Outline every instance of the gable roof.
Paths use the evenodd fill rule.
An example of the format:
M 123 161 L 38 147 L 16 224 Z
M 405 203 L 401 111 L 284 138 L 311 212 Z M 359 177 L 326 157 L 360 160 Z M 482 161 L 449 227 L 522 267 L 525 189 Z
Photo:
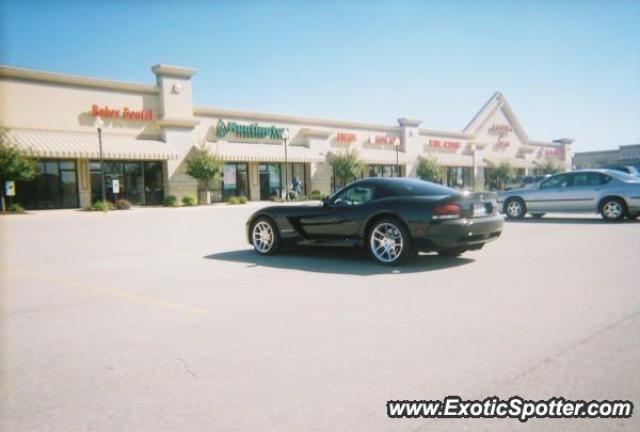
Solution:
M 524 143 L 528 143 L 530 141 L 528 136 L 522 125 L 513 111 L 510 105 L 504 96 L 500 91 L 496 91 L 471 120 L 463 130 L 464 133 L 475 134 L 497 110 L 502 110 L 502 111 L 509 121 L 519 139 Z

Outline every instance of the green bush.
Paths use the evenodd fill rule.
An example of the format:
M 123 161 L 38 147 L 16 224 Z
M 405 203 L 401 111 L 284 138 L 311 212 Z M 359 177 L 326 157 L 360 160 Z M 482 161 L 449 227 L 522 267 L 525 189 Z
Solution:
M 124 199 L 119 199 L 114 203 L 113 208 L 119 210 L 126 210 L 130 209 L 132 205 L 131 204 L 128 200 Z
M 326 195 L 317 190 L 313 190 L 310 195 L 309 198 L 313 200 L 321 200 L 326 197 Z
M 183 205 L 188 206 L 195 206 L 197 203 L 196 197 L 189 195 L 182 197 L 182 201 Z
M 178 204 L 177 197 L 173 195 L 169 195 L 165 197 L 163 201 L 163 205 L 169 207 L 176 207 Z
M 100 201 L 100 200 L 95 202 L 86 210 L 93 211 L 97 211 L 108 212 L 111 208 L 111 204 L 107 201 Z
M 14 203 L 9 206 L 9 212 L 12 213 L 21 214 L 25 213 L 25 209 L 19 204 L 18 203 Z
M 228 204 L 233 205 L 235 205 L 240 204 L 240 200 L 239 197 L 235 196 L 229 197 Z
M 239 204 L 246 204 L 248 200 L 247 201 L 247 197 L 243 196 L 239 196 L 238 198 Z

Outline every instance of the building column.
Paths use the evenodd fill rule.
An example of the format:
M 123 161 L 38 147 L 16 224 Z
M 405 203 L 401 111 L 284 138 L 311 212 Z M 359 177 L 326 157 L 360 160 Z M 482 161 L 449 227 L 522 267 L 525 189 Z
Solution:
M 165 190 L 165 195 L 175 195 L 179 200 L 186 195 L 197 196 L 197 181 L 186 174 L 186 159 L 197 142 L 194 127 L 200 122 L 193 117 L 192 89 L 191 78 L 195 73 L 194 69 L 165 65 L 155 65 L 152 70 L 156 75 L 157 85 L 159 89 L 160 105 L 160 111 L 157 125 L 163 130 L 163 140 L 174 148 L 178 154 L 178 159 L 167 161 L 166 167 Z
M 79 208 L 88 208 L 91 204 L 91 191 L 90 168 L 88 159 L 79 159 L 76 161 L 77 167 L 78 186 Z
M 483 146 L 476 143 L 472 144 L 473 148 L 473 165 L 474 187 L 474 191 L 480 191 L 484 190 L 485 186 L 484 167 L 484 146 Z
M 259 162 L 248 162 L 249 189 L 249 200 L 254 201 L 260 201 L 260 189 L 259 166 Z
M 407 177 L 416 177 L 416 171 L 419 160 L 419 156 L 422 151 L 420 134 L 419 133 L 419 126 L 422 122 L 422 120 L 418 119 L 401 118 L 397 120 L 400 128 L 401 138 L 401 145 L 400 150 L 405 153 L 406 160 L 405 171 Z

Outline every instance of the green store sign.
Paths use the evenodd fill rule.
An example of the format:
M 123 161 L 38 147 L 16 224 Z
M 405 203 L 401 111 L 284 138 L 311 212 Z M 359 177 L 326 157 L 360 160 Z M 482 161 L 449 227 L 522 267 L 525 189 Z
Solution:
M 283 134 L 284 128 L 277 128 L 274 126 L 259 126 L 257 123 L 248 125 L 239 124 L 234 122 L 228 122 L 226 123 L 220 119 L 216 127 L 216 134 L 218 138 L 224 138 L 230 133 L 239 138 L 262 139 L 281 140 Z

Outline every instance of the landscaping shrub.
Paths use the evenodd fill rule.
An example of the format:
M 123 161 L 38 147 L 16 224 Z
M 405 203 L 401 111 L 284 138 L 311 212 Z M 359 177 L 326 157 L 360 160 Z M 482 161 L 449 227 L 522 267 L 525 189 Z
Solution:
M 326 196 L 317 190 L 313 190 L 310 195 L 309 198 L 313 200 L 321 200 Z
M 239 204 L 246 204 L 247 202 L 247 197 L 243 196 L 239 196 L 238 198 Z
M 165 197 L 163 201 L 163 205 L 169 207 L 176 207 L 178 203 L 177 198 L 177 197 L 173 195 L 169 195 Z
M 124 199 L 118 199 L 114 204 L 114 209 L 121 210 L 126 210 L 130 209 L 132 205 L 131 204 L 128 200 Z
M 95 202 L 87 209 L 90 211 L 98 211 L 107 212 L 111 209 L 111 204 L 107 201 L 100 201 L 100 200 Z
M 182 197 L 182 201 L 183 205 L 188 206 L 195 206 L 197 203 L 196 197 L 189 195 Z
M 240 200 L 239 197 L 235 196 L 229 197 L 228 204 L 233 205 L 235 205 L 240 204 Z

